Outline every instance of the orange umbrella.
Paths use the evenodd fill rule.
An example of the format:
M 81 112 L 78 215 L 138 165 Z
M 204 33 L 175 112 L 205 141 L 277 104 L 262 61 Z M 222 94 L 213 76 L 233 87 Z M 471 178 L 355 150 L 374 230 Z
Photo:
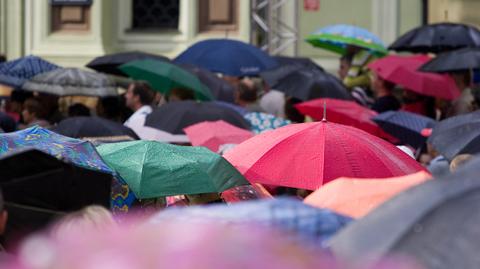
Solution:
M 385 201 L 399 193 L 411 187 L 430 179 L 431 175 L 425 171 L 421 171 L 416 173 L 405 176 L 382 179 L 359 179 L 343 177 L 332 181 L 322 187 L 305 198 L 304 203 L 317 207 L 327 208 L 342 214 L 356 218 L 360 218 L 367 214 Z

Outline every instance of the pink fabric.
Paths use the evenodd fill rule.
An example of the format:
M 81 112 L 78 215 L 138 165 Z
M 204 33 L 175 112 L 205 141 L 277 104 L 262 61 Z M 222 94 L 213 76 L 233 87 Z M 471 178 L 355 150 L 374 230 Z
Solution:
M 222 120 L 218 120 L 220 121 L 204 122 L 198 123 L 190 126 L 184 129 L 184 130 L 193 146 L 204 146 L 208 148 L 214 152 L 218 152 L 220 146 L 224 144 L 239 144 L 248 139 L 253 137 L 253 133 L 249 131 L 239 128 L 228 123 Z
M 451 100 L 455 99 L 460 96 L 460 91 L 451 77 L 447 75 L 436 74 L 417 71 L 419 67 L 431 59 L 430 57 L 424 55 L 402 56 L 392 55 L 376 60 L 367 66 L 383 79 L 400 85 L 405 88 L 424 95 L 442 98 L 442 99 Z
M 258 183 L 314 190 L 334 179 L 341 177 L 370 178 L 385 178 L 405 175 L 425 170 L 419 163 L 391 144 L 356 128 L 329 122 L 315 122 L 289 125 L 270 132 L 258 135 L 239 145 L 223 156 L 231 163 L 252 183 Z

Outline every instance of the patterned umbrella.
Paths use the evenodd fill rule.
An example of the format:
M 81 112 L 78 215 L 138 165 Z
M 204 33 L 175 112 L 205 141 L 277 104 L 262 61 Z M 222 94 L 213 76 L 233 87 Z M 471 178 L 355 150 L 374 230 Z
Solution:
M 244 118 L 250 123 L 251 127 L 251 131 L 257 134 L 267 131 L 272 130 L 291 124 L 291 121 L 282 118 L 278 118 L 273 115 L 265 113 L 259 112 L 251 112 L 244 115 Z
M 111 79 L 105 75 L 97 73 L 86 71 L 76 68 L 62 68 L 38 75 L 23 84 L 22 88 L 26 90 L 62 96 L 94 96 L 99 97 L 114 96 L 118 95 L 116 88 L 116 83 Z
M 32 147 L 57 158 L 84 168 L 111 174 L 116 174 L 111 168 L 106 165 L 91 143 L 84 141 L 63 136 L 43 128 L 36 126 L 16 132 L 0 134 L 0 157 L 12 150 L 28 147 Z
M 25 57 L 10 61 L 0 64 L 0 84 L 5 84 L 14 87 L 19 87 L 27 80 L 33 77 L 38 74 L 54 70 L 60 67 L 39 57 L 30 55 Z

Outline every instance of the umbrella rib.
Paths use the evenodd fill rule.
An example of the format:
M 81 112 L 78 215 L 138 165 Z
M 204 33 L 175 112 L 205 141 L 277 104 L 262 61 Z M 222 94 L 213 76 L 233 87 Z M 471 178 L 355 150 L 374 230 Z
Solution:
M 14 184 L 23 182 L 31 179 L 36 177 L 43 176 L 41 177 L 46 176 L 60 172 L 61 172 L 65 169 L 61 168 L 58 168 L 56 169 L 44 172 L 39 173 L 34 175 L 25 176 L 23 177 L 17 178 L 8 182 L 2 183 L 0 183 L 0 185 L 4 186 L 8 186 Z
M 60 215 L 66 215 L 66 212 L 60 211 L 51 210 L 37 207 L 33 206 L 24 205 L 10 202 L 6 201 L 5 204 L 6 206 L 13 207 L 17 208 L 30 210 L 38 212 L 51 214 Z

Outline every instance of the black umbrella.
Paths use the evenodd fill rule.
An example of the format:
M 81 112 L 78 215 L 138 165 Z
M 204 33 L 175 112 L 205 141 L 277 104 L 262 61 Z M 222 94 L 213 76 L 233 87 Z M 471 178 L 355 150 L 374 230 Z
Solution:
M 375 260 L 389 254 L 411 257 L 426 268 L 442 269 L 447 268 L 480 268 L 480 257 L 477 252 L 480 247 L 480 231 L 477 226 L 480 221 L 480 180 L 478 180 L 478 167 L 480 167 L 480 158 L 476 157 L 454 174 L 429 181 L 406 191 L 388 201 L 366 216 L 348 226 L 333 238 L 330 243 L 334 253 L 338 258 L 352 262 L 358 262 L 365 259 Z
M 279 81 L 300 68 L 313 69 L 317 69 L 323 71 L 324 69 L 316 64 L 311 60 L 307 58 L 303 58 L 280 56 L 276 56 L 275 58 L 280 65 L 276 68 L 265 71 L 259 74 L 268 86 L 272 87 L 279 82 Z
M 407 51 L 417 53 L 437 53 L 449 51 L 466 47 L 480 47 L 480 31 L 475 27 L 463 24 L 453 23 L 438 23 L 418 27 L 411 30 L 400 37 L 389 47 L 390 50 L 401 51 Z
M 129 128 L 119 123 L 109 120 L 98 117 L 85 117 L 81 116 L 79 117 L 74 117 L 63 120 L 58 125 L 54 127 L 53 131 L 60 134 L 71 137 L 76 138 L 93 138 L 110 137 L 127 136 L 132 138 L 130 139 L 140 139 L 135 132 Z
M 447 159 L 452 160 L 456 155 L 464 153 L 476 154 L 480 152 L 480 111 L 474 112 L 449 118 L 441 121 L 433 127 L 431 136 L 429 137 L 428 142 Z
M 110 74 L 121 76 L 126 76 L 118 67 L 123 64 L 133 61 L 137 60 L 152 59 L 162 61 L 170 62 L 170 60 L 166 57 L 159 55 L 152 54 L 139 51 L 132 51 L 130 52 L 125 52 L 106 55 L 98 57 L 89 62 L 86 66 L 97 71 L 105 73 Z
M 89 205 L 96 204 L 109 207 L 112 175 L 76 166 L 58 159 L 41 151 L 30 148 L 25 148 L 18 150 L 12 151 L 0 157 L 0 186 L 3 190 L 4 198 L 7 203 L 7 210 L 13 210 L 9 213 L 8 230 L 12 236 L 20 231 L 29 231 L 43 227 L 52 219 L 67 212 L 78 210 Z
M 196 76 L 197 76 L 200 81 L 205 85 L 206 85 L 216 100 L 232 103 L 234 103 L 235 96 L 235 89 L 231 84 L 224 80 L 220 78 L 215 74 L 205 69 L 200 68 L 192 65 L 184 64 L 180 64 L 179 66 L 185 69 Z
M 420 67 L 419 71 L 439 73 L 450 72 L 462 71 L 480 68 L 480 48 L 464 48 L 458 50 L 442 53 L 437 56 Z
M 250 128 L 248 123 L 240 114 L 229 108 L 210 102 L 179 101 L 166 104 L 156 109 L 146 117 L 145 125 L 173 134 L 185 134 L 183 128 L 187 127 L 196 123 L 207 121 L 212 121 L 223 120 L 238 127 L 249 130 Z
M 283 92 L 288 96 L 294 97 L 304 101 L 319 98 L 331 98 L 347 100 L 352 100 L 352 98 L 348 91 L 339 79 L 332 75 L 318 68 L 292 65 L 288 65 L 282 69 L 280 67 L 277 72 L 273 71 L 270 73 L 262 73 L 261 75 L 269 86 L 274 89 Z
M 37 75 L 22 85 L 22 88 L 25 90 L 49 94 L 61 96 L 94 96 L 99 97 L 114 96 L 118 95 L 116 88 L 117 86 L 115 81 L 103 74 L 86 71 L 76 68 L 60 68 L 55 70 Z

